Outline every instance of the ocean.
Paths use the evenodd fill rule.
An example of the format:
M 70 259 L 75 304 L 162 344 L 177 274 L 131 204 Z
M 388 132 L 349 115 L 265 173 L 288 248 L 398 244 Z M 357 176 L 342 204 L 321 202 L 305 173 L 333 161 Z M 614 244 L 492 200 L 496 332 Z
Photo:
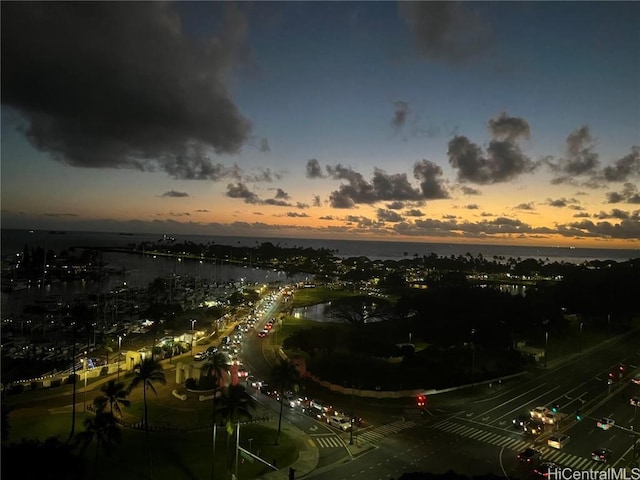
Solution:
M 257 237 L 244 237 L 168 234 L 178 243 L 189 241 L 199 244 L 215 243 L 220 245 L 239 246 L 256 246 L 264 242 L 268 242 L 285 247 L 326 248 L 334 251 L 336 255 L 343 258 L 365 256 L 372 260 L 395 260 L 433 254 L 442 257 L 471 255 L 475 257 L 481 254 L 486 258 L 498 257 L 527 259 L 532 258 L 550 262 L 564 262 L 577 264 L 594 260 L 610 260 L 621 262 L 640 257 L 640 249 L 617 249 L 583 248 L 500 245 L 377 241 Z M 1 251 L 3 257 L 23 251 L 25 246 L 40 247 L 56 252 L 74 247 L 114 247 L 162 240 L 163 236 L 158 234 L 125 234 L 114 232 L 79 232 L 73 231 L 59 232 L 1 229 Z

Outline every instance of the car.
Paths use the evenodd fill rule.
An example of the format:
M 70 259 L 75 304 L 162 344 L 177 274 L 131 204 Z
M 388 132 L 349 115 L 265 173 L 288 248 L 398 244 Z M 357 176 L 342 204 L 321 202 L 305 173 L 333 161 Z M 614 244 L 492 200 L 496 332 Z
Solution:
M 543 423 L 550 425 L 554 425 L 555 424 L 560 420 L 560 416 L 557 414 L 551 411 L 549 411 L 543 415 L 541 419 Z
M 631 382 L 635 384 L 640 385 L 640 374 L 636 374 L 631 380 Z
M 530 420 L 525 422 L 522 428 L 524 433 L 535 436 L 541 435 L 545 431 L 546 424 L 539 421 L 534 420 Z
M 547 445 L 552 448 L 559 449 L 563 448 L 570 440 L 570 436 L 565 434 L 561 434 L 559 435 L 550 437 L 547 441 Z
M 536 459 L 540 459 L 542 454 L 539 450 L 529 447 L 528 447 L 523 450 L 517 454 L 517 457 L 520 462 L 527 463 L 532 463 Z
M 631 397 L 629 400 L 630 405 L 633 406 L 640 406 L 640 397 Z
M 537 475 L 548 478 L 548 477 L 552 476 L 551 472 L 554 472 L 553 476 L 559 475 L 559 469 L 560 469 L 559 465 L 554 462 L 544 462 L 534 469 L 534 473 Z
M 218 352 L 218 348 L 214 346 L 209 346 L 205 351 L 206 354 L 208 355 L 212 355 Z
M 204 351 L 200 352 L 198 352 L 193 356 L 194 361 L 201 361 L 205 360 L 208 356 L 206 352 Z
M 294 408 L 302 406 L 302 403 L 304 399 L 297 395 L 292 391 L 288 391 L 284 393 L 283 399 L 284 403 L 288 405 L 289 407 Z
M 612 451 L 606 448 L 599 448 L 595 450 L 594 450 L 591 455 L 591 459 L 598 462 L 606 463 L 610 460 L 612 453 Z
M 531 410 L 530 414 L 531 418 L 536 419 L 543 419 L 545 415 L 550 411 L 547 407 L 538 406 Z
M 597 427 L 607 431 L 609 429 L 615 424 L 615 420 L 608 418 L 605 417 L 597 421 Z
M 263 338 L 267 336 L 268 334 L 268 330 L 264 329 L 266 330 L 259 331 L 257 335 L 259 338 Z
M 348 431 L 353 426 L 348 418 L 339 416 L 332 416 L 327 419 L 327 421 L 330 425 L 343 431 Z
M 524 427 L 525 423 L 529 422 L 531 419 L 530 415 L 521 414 L 516 417 L 516 418 L 512 419 L 512 423 L 515 428 L 521 431 Z

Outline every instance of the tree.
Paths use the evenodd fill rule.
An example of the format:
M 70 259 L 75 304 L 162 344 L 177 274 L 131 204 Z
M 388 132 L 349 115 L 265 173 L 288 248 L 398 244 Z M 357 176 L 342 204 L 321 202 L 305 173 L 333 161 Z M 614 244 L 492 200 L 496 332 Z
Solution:
M 94 461 L 95 477 L 97 478 L 99 470 L 98 463 L 100 448 L 102 447 L 108 455 L 111 453 L 114 444 L 121 442 L 122 438 L 121 433 L 116 423 L 115 418 L 112 413 L 106 412 L 98 412 L 95 417 L 90 417 L 84 420 L 85 431 L 77 433 L 75 439 L 80 446 L 82 453 L 89 444 L 95 441 L 96 445 Z
M 229 451 L 229 443 L 233 430 L 233 423 L 241 418 L 252 419 L 251 411 L 255 406 L 255 401 L 247 392 L 243 385 L 230 385 L 222 389 L 222 394 L 220 398 L 218 409 L 222 416 L 225 420 L 227 433 L 227 456 Z M 228 461 L 228 468 L 232 467 L 230 459 Z
M 114 415 L 114 409 L 121 418 L 122 414 L 121 406 L 129 407 L 131 402 L 125 398 L 130 394 L 130 391 L 123 382 L 117 382 L 114 380 L 109 380 L 107 383 L 103 384 L 99 391 L 103 394 L 94 399 L 93 403 L 99 413 L 103 412 L 108 404 L 111 415 Z
M 228 370 L 230 366 L 228 362 L 227 357 L 223 352 L 217 352 L 209 356 L 203 367 L 203 372 L 211 376 L 212 378 L 213 389 L 212 408 L 212 454 L 211 473 L 212 479 L 214 478 L 215 452 L 216 428 L 217 423 L 216 412 L 216 396 L 220 385 L 220 381 Z
M 283 410 L 285 389 L 294 388 L 296 391 L 298 387 L 297 381 L 300 379 L 300 375 L 295 365 L 289 362 L 283 361 L 276 364 L 271 371 L 271 379 L 276 388 L 279 393 L 279 399 L 280 407 L 277 433 L 275 441 L 275 445 L 278 445 L 279 438 L 281 431 L 281 425 Z
M 149 474 L 152 479 L 152 460 L 149 442 L 147 395 L 146 394 L 148 388 L 157 395 L 157 392 L 153 384 L 155 382 L 162 384 L 166 384 L 166 377 L 161 365 L 158 361 L 152 358 L 146 358 L 134 367 L 134 377 L 132 378 L 130 388 L 132 389 L 140 385 L 143 387 L 143 392 L 144 414 L 143 421 L 148 451 L 149 469 Z
M 29 439 L 23 438 L 20 442 L 7 444 L 2 441 L 2 478 L 13 478 L 14 474 L 17 478 L 29 479 L 70 480 L 86 480 L 84 461 L 74 453 L 71 445 L 61 442 L 58 437 L 50 437 L 43 441 L 36 439 Z
M 356 325 L 361 325 L 372 320 L 382 320 L 388 318 L 390 314 L 390 303 L 385 299 L 363 295 L 357 295 L 337 299 L 333 301 L 325 307 L 324 314 L 337 320 Z

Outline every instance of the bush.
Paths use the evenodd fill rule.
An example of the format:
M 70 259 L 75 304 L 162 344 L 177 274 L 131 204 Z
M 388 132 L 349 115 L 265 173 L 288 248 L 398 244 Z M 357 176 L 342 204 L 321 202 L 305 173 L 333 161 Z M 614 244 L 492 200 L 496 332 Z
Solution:
M 108 373 L 108 367 L 106 366 L 101 367 L 100 376 L 106 376 Z
M 193 378 L 187 378 L 185 381 L 185 388 L 189 390 L 193 390 L 197 388 L 197 383 L 195 379 Z

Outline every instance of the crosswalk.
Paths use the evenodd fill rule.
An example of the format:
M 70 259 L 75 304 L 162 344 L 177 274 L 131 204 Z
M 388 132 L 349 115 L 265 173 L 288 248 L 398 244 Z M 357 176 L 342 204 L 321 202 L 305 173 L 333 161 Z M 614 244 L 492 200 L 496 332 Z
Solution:
M 359 432 L 356 434 L 358 439 L 365 440 L 372 443 L 380 441 L 388 436 L 409 428 L 416 426 L 416 423 L 410 420 L 398 420 L 398 421 L 376 427 L 372 429 Z
M 341 448 L 345 447 L 345 445 L 341 438 L 334 434 L 316 434 L 311 436 L 319 448 Z
M 454 422 L 446 420 L 435 424 L 432 427 L 449 433 L 466 437 L 486 443 L 516 451 L 520 451 L 528 447 L 535 448 L 542 452 L 542 457 L 544 461 L 551 461 L 556 463 L 563 467 L 567 467 L 577 470 L 601 470 L 609 467 L 607 465 L 593 460 L 589 458 L 580 457 L 544 446 L 536 446 L 534 443 L 521 440 Z

